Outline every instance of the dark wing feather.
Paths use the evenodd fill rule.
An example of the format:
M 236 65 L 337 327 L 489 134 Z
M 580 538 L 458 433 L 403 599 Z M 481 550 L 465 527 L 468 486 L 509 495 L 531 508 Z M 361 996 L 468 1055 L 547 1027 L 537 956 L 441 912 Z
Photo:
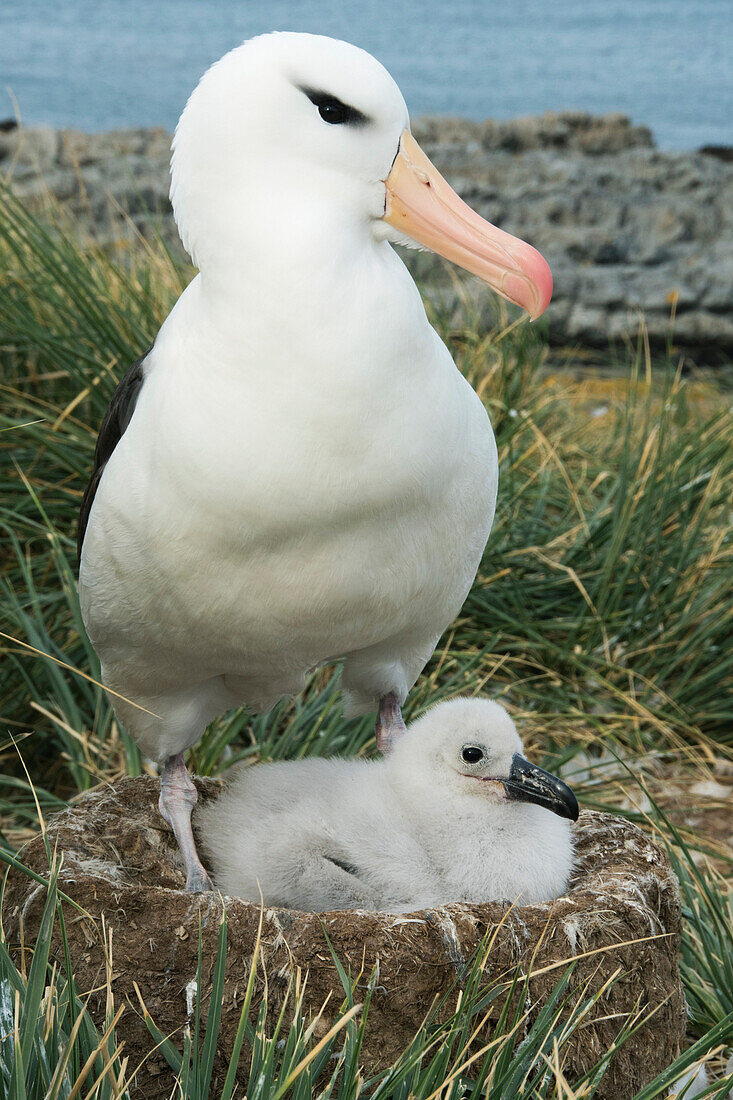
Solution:
M 90 513 L 103 472 L 108 461 L 131 420 L 144 379 L 144 363 L 151 349 L 147 350 L 127 371 L 116 388 L 101 424 L 95 450 L 93 471 L 82 501 L 78 523 L 77 546 L 78 561 L 80 562 L 82 547 Z
M 357 867 L 334 856 L 325 855 L 324 858 L 347 873 L 358 877 L 359 872 Z

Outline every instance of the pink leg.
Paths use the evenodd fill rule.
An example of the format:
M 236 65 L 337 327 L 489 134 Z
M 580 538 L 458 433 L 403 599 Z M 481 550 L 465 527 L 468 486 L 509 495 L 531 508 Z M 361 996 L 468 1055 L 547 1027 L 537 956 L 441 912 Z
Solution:
M 405 731 L 406 727 L 401 713 L 401 709 L 394 692 L 390 692 L 380 699 L 378 713 L 375 728 L 377 747 L 382 754 L 388 754 L 397 738 Z
M 159 800 L 159 812 L 172 828 L 182 856 L 186 872 L 186 890 L 193 893 L 205 892 L 213 889 L 210 879 L 200 860 L 197 852 L 191 824 L 191 814 L 198 798 L 198 793 L 185 765 L 183 753 L 167 757 L 161 775 L 161 788 Z

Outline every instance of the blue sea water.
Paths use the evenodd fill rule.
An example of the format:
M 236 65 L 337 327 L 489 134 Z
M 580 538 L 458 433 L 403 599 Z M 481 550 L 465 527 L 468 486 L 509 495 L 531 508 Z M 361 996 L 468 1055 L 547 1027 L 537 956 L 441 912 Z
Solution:
M 386 65 L 401 86 L 412 114 L 433 113 L 502 118 L 568 108 L 600 112 L 618 110 L 651 127 L 662 148 L 692 148 L 705 143 L 733 144 L 733 5 L 730 0 L 377 0 L 357 3 L 349 0 L 55 0 L 2 0 L 0 7 L 0 118 L 19 113 L 23 121 L 95 131 L 116 127 L 161 124 L 171 129 L 197 79 L 213 60 L 247 37 L 272 29 L 304 30 L 345 38 L 371 51 Z

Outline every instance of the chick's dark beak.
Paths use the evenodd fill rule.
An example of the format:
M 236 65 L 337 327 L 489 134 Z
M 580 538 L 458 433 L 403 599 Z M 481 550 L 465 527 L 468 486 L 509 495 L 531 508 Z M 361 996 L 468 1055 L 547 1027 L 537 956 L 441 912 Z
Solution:
M 579 814 L 577 799 L 570 788 L 560 779 L 554 775 L 531 763 L 519 754 L 513 756 L 509 777 L 502 780 L 508 799 L 535 803 L 564 818 L 577 821 Z

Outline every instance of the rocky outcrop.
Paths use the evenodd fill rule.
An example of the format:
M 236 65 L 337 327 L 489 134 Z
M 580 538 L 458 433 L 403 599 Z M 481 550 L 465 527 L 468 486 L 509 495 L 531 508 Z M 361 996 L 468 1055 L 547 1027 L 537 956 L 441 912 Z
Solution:
M 446 130 L 428 128 L 424 141 L 427 152 L 466 200 L 484 216 L 535 245 L 547 258 L 553 271 L 555 291 L 548 315 L 551 335 L 557 340 L 602 345 L 620 337 L 635 337 L 643 313 L 652 340 L 733 350 L 733 167 L 717 156 L 700 153 L 668 153 L 654 149 L 647 129 L 631 127 L 626 119 L 616 116 L 603 120 L 584 115 L 564 115 L 545 120 L 532 119 L 509 124 L 475 123 L 471 134 L 464 123 L 460 141 L 446 142 Z M 416 272 L 446 285 L 445 269 L 428 255 L 418 257 Z M 478 308 L 488 300 L 473 285 L 467 292 Z M 450 290 L 445 301 L 449 307 L 456 291 Z
M 586 998 L 601 994 L 562 1050 L 563 1070 L 570 1082 L 601 1059 L 626 1022 L 641 1012 L 644 1021 L 614 1057 L 596 1095 L 602 1100 L 627 1100 L 675 1058 L 685 1037 L 685 1010 L 677 960 L 680 929 L 680 894 L 666 856 L 637 826 L 611 815 L 584 811 L 575 827 L 577 866 L 568 894 L 548 904 L 512 907 L 503 902 L 479 906 L 453 905 L 403 916 L 351 911 L 314 914 L 273 907 L 264 911 L 253 1011 L 255 1016 L 267 986 L 270 1020 L 281 1010 L 291 976 L 301 969 L 306 1011 L 315 1013 L 325 1004 L 323 1030 L 330 1026 L 344 993 L 332 950 L 352 975 L 380 973 L 371 1003 L 361 1060 L 368 1072 L 389 1064 L 405 1050 L 432 1004 L 458 990 L 474 953 L 492 938 L 481 977 L 481 988 L 508 981 L 517 969 L 528 978 L 526 1005 L 530 1024 L 570 960 L 576 964 L 566 993 Z M 109 975 L 116 1006 L 128 1005 L 116 1031 L 132 1069 L 141 1063 L 153 1045 L 137 1007 L 136 985 L 156 1024 L 179 1045 L 192 1008 L 186 996 L 195 977 L 199 932 L 201 928 L 205 1005 L 211 996 L 211 975 L 223 904 L 228 922 L 227 969 L 212 1096 L 218 1095 L 236 1032 L 260 919 L 259 906 L 217 894 L 187 895 L 173 837 L 157 811 L 158 782 L 139 777 L 91 792 L 47 824 L 46 834 L 23 848 L 22 859 L 37 875 L 48 876 L 48 851 L 63 856 L 58 887 L 76 903 L 66 922 L 69 949 L 80 991 L 90 991 L 90 1009 L 101 1024 L 106 1008 L 105 974 Z M 2 918 L 6 943 L 16 953 L 35 942 L 46 894 L 43 884 L 12 871 L 6 885 Z M 172 1076 L 159 1056 L 144 1062 L 132 1094 L 150 1100 L 171 1095 Z M 476 1049 L 491 1038 L 503 998 L 499 997 L 475 1036 Z M 220 786 L 213 780 L 197 780 L 201 799 L 213 798 Z M 57 938 L 54 955 L 62 960 L 62 944 Z
M 490 220 L 536 244 L 552 265 L 556 291 L 546 318 L 553 341 L 606 346 L 613 340 L 636 336 L 642 313 L 653 341 L 669 341 L 688 347 L 733 351 L 733 164 L 725 147 L 692 153 L 655 150 L 649 131 L 618 115 L 599 116 L 570 112 L 504 122 L 440 118 L 418 119 L 413 129 L 430 156 L 466 200 Z M 108 244 L 160 232 L 168 244 L 178 247 L 167 194 L 170 137 L 161 129 L 119 131 L 92 135 L 39 128 L 0 131 L 0 171 L 8 174 L 18 195 L 37 206 L 49 194 L 62 201 L 80 230 Z M 495 301 L 474 279 L 455 279 L 455 270 L 425 252 L 406 255 L 427 296 L 450 314 L 470 303 L 478 322 L 493 316 Z

